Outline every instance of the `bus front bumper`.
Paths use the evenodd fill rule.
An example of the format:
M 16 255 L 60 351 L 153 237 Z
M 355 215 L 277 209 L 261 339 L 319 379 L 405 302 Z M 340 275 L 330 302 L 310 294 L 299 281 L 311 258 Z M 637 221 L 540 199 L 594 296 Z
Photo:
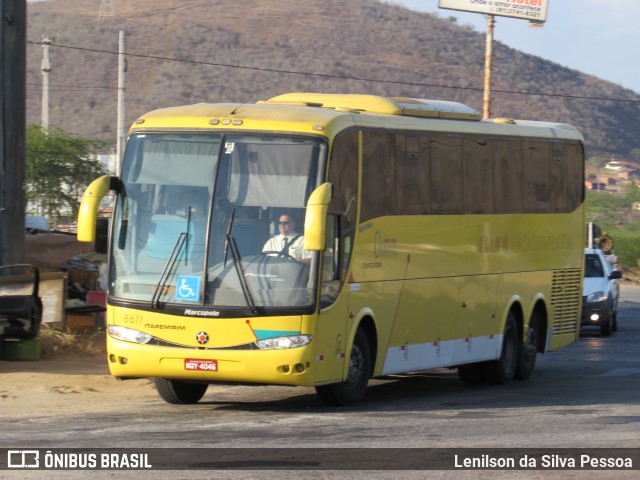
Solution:
M 107 351 L 108 363 L 111 375 L 122 378 L 158 377 L 208 382 L 274 384 L 281 385 L 314 386 L 313 359 L 310 346 L 281 350 L 249 350 L 215 349 L 209 350 L 137 344 L 115 339 L 107 335 Z

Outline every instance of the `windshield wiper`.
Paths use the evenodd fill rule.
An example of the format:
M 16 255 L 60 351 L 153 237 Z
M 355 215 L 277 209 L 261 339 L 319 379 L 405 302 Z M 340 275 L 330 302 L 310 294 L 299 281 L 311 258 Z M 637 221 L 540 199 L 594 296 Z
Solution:
M 230 248 L 233 261 L 246 302 L 249 308 L 250 313 L 255 314 L 257 313 L 257 309 L 251 294 L 250 288 L 246 281 L 235 239 L 232 235 L 232 231 L 235 214 L 235 207 L 232 212 L 227 230 L 224 251 L 224 267 L 226 267 L 227 253 L 229 248 Z
M 226 268 L 228 248 L 230 243 L 230 239 L 234 239 L 231 234 L 235 215 L 235 207 L 232 211 L 227 230 L 225 237 L 224 251 L 223 258 L 223 266 Z
M 151 308 L 158 308 L 160 298 L 166 287 L 167 282 L 172 271 L 177 261 L 179 254 L 187 240 L 188 234 L 187 232 L 181 232 L 168 259 L 163 268 L 161 275 L 150 303 Z
M 158 308 L 160 298 L 166 287 L 166 284 L 174 267 L 177 262 L 179 254 L 184 244 L 186 244 L 185 265 L 186 266 L 188 262 L 189 241 L 188 234 L 190 228 L 192 207 L 188 206 L 186 230 L 185 232 L 181 232 L 168 259 L 163 268 L 160 278 L 153 296 L 151 300 L 151 308 Z

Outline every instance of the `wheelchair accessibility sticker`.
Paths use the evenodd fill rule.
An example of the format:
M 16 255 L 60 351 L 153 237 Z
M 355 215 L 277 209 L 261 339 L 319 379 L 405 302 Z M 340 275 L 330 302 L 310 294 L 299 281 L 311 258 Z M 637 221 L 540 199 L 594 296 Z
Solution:
M 186 301 L 197 302 L 199 299 L 200 285 L 201 279 L 199 276 L 187 275 L 179 275 L 177 278 L 177 283 L 175 291 L 176 300 L 181 301 Z

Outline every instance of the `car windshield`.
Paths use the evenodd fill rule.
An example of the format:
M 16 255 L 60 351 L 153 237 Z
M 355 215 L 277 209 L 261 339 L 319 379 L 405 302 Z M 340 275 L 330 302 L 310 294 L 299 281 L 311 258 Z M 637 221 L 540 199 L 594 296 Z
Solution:
M 597 254 L 586 254 L 585 259 L 585 272 L 584 274 L 585 278 L 592 278 L 603 277 L 605 276 L 601 262 Z
M 281 307 L 310 307 L 314 301 L 314 275 L 309 274 L 317 268 L 317 254 L 302 250 L 305 206 L 310 193 L 319 185 L 325 148 L 322 142 L 307 138 L 244 135 L 236 136 L 201 134 L 143 134 L 131 136 L 122 169 L 121 188 L 114 215 L 109 291 L 111 297 L 131 301 L 147 302 L 151 308 L 174 304 L 220 308 L 229 307 L 254 311 L 258 308 Z M 284 218 L 291 231 L 286 248 L 265 248 L 266 242 L 277 233 Z

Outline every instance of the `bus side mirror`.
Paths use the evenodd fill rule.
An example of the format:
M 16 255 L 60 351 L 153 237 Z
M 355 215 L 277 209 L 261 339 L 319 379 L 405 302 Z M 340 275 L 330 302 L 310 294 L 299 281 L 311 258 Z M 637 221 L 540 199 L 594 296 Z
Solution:
M 92 182 L 87 188 L 82 198 L 78 214 L 77 231 L 77 240 L 83 242 L 94 242 L 96 238 L 96 229 L 99 206 L 102 199 L 115 183 L 114 178 L 106 175 L 100 177 Z
M 332 184 L 327 182 L 321 185 L 312 192 L 307 203 L 304 226 L 304 249 L 311 251 L 323 251 L 325 247 L 326 215 L 332 195 Z

